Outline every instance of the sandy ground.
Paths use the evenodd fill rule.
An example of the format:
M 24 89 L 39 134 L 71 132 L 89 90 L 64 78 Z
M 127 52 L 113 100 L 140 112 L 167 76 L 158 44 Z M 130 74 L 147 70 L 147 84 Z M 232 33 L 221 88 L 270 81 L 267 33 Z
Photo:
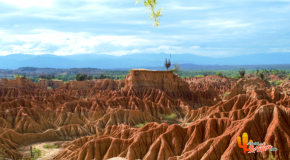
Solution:
M 64 148 L 61 147 L 61 144 L 63 144 L 69 141 L 59 141 L 55 142 L 44 142 L 40 143 L 32 144 L 32 146 L 43 151 L 44 152 L 46 153 L 37 159 L 40 160 L 50 160 L 54 158 L 54 156 L 56 156 L 59 152 L 63 150 Z M 22 147 L 16 150 L 18 151 L 24 155 L 26 156 L 30 156 L 30 146 L 26 146 L 28 147 Z M 45 144 L 54 145 L 60 146 L 60 148 L 50 149 L 43 148 Z

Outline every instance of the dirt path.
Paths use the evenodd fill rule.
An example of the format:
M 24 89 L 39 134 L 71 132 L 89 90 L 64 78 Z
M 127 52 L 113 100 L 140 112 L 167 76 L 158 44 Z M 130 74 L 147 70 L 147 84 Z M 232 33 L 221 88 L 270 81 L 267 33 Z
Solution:
M 44 142 L 32 144 L 33 148 L 39 149 L 45 154 L 43 155 L 36 160 L 50 160 L 54 158 L 54 156 L 55 156 L 65 148 L 60 147 L 62 146 L 61 145 L 69 141 L 58 141 L 54 142 Z M 17 150 L 25 156 L 30 157 L 30 146 L 26 146 L 28 147 L 22 147 L 18 149 Z M 59 146 L 59 148 L 49 149 L 44 147 L 45 143 L 46 144 L 54 146 Z

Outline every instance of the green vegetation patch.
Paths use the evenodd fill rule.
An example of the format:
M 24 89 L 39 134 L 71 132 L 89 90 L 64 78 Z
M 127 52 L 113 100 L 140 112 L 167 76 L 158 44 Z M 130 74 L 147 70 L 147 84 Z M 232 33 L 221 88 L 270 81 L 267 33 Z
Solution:
M 168 120 L 172 120 L 176 118 L 178 116 L 176 114 L 172 113 L 171 115 L 167 115 L 161 114 L 161 117 L 164 119 Z
M 59 147 L 56 145 L 46 144 L 45 143 L 44 148 L 49 149 L 54 149 Z
M 281 84 L 282 83 L 284 82 L 282 81 L 276 81 L 275 84 L 277 86 Z
M 1 152 L 5 152 L 6 151 L 2 148 L 1 147 L 0 151 L 0 159 L 2 159 L 6 156 L 5 155 L 1 153 Z
M 145 123 L 142 123 L 135 125 L 141 128 L 147 124 L 149 123 L 145 121 Z
M 40 149 L 34 148 L 32 151 L 34 155 L 34 158 L 38 158 L 45 155 L 45 152 L 44 151 Z
M 269 158 L 268 156 L 267 160 L 274 160 L 274 157 L 271 151 L 269 149 Z
M 229 96 L 230 92 L 226 92 L 225 94 L 224 92 L 224 95 Z
M 18 74 L 16 75 L 14 75 L 14 79 L 18 78 L 16 77 L 22 78 L 22 76 Z

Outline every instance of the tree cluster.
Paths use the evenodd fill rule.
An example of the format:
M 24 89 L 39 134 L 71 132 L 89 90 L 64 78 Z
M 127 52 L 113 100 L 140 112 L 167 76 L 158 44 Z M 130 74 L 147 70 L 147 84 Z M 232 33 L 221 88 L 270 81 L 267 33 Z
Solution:
M 103 74 L 99 75 L 101 76 L 97 76 L 93 78 L 98 79 L 103 79 L 110 78 L 110 76 L 107 76 Z
M 91 75 L 87 76 L 89 75 L 85 74 L 78 73 L 76 76 L 76 80 L 79 81 L 92 80 L 93 78 L 93 76 Z
M 45 79 L 50 79 L 48 80 L 52 79 L 55 79 L 55 75 L 54 74 L 50 74 L 46 75 L 43 74 L 39 76 L 40 78 Z

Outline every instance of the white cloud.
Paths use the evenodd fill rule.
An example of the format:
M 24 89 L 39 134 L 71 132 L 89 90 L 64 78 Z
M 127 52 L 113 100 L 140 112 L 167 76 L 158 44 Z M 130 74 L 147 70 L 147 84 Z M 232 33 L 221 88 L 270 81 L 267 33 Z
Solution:
M 4 33 L 6 32 L 0 30 L 0 35 L 4 35 L 8 33 Z
M 15 5 L 22 8 L 35 7 L 41 7 L 48 8 L 52 6 L 54 1 L 56 0 L 0 0 L 1 1 L 5 3 Z
M 146 24 L 150 24 L 153 22 L 149 21 L 114 21 L 110 22 L 113 23 L 128 24 L 139 25 Z
M 247 27 L 251 25 L 250 23 L 240 23 L 233 21 L 221 21 L 219 22 L 215 21 L 217 22 L 212 22 L 208 23 L 208 25 L 213 26 L 221 26 L 227 28 L 236 28 L 243 27 Z
M 270 52 L 274 53 L 273 52 L 275 53 L 276 52 L 283 52 L 281 53 L 286 52 L 290 52 L 290 48 L 270 48 Z
M 176 6 L 172 6 L 172 9 L 181 10 L 202 10 L 209 9 L 209 7 L 192 7 L 184 6 L 180 6 L 174 5 Z
M 44 30 L 38 29 L 34 30 L 35 34 L 29 35 L 6 35 L 1 37 L 0 40 L 2 39 L 8 42 L 12 43 L 17 41 L 24 42 L 20 44 L 8 45 L 12 48 L 10 53 L 23 53 L 40 54 L 44 54 L 50 51 L 50 47 L 59 48 L 55 51 L 51 54 L 62 55 L 66 55 L 80 53 L 88 53 L 99 52 L 94 47 L 100 47 L 103 45 L 111 45 L 111 48 L 118 47 L 124 47 L 135 46 L 148 43 L 149 41 L 145 39 L 139 38 L 135 36 L 122 36 L 100 35 L 92 35 L 86 32 L 74 33 L 58 32 L 50 30 Z M 118 52 L 115 53 L 119 54 Z
M 194 46 L 190 47 L 190 49 L 199 49 L 201 47 L 199 46 Z
M 117 0 L 87 0 L 83 1 L 73 0 L 0 0 L 0 4 L 5 7 L 0 8 L 1 12 L 0 17 L 1 21 L 0 36 L 0 54 L 9 53 L 54 54 L 62 55 L 80 53 L 105 53 L 115 55 L 119 55 L 139 53 L 170 53 L 174 54 L 189 53 L 207 56 L 216 56 L 239 55 L 251 53 L 284 52 L 290 52 L 288 47 L 289 41 L 287 34 L 290 29 L 286 27 L 290 20 L 287 16 L 290 10 L 289 5 L 286 1 L 278 0 L 279 3 L 273 0 L 258 0 L 232 1 L 228 0 L 188 2 L 172 0 L 161 2 L 157 5 L 157 9 L 164 7 L 163 15 L 160 19 L 160 28 L 152 27 L 153 21 L 147 19 L 150 15 L 143 12 L 146 8 L 140 4 L 136 5 L 133 0 L 122 0 L 122 4 Z M 7 9 L 3 2 L 9 4 Z

